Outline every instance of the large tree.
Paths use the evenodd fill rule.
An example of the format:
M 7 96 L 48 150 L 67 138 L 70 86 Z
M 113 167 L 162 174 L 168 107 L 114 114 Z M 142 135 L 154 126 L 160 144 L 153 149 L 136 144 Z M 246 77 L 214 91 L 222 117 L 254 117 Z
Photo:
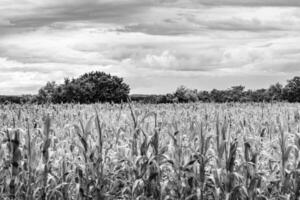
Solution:
M 69 103 L 73 102 L 80 103 L 108 102 L 117 102 L 126 101 L 129 94 L 130 89 L 128 85 L 124 83 L 122 78 L 116 76 L 112 76 L 103 72 L 97 72 L 97 71 L 84 74 L 78 78 L 70 80 L 71 79 L 66 78 L 63 84 L 57 85 L 54 83 L 49 83 L 44 87 L 40 89 L 39 94 L 39 99 L 41 99 L 45 102 L 46 101 L 54 103 Z

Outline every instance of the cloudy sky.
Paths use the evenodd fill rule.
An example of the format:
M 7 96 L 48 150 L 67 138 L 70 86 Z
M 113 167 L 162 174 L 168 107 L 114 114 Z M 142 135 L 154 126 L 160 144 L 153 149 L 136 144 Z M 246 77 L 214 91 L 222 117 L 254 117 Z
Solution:
M 37 93 L 38 89 L 48 81 L 62 82 L 65 77 L 76 77 L 81 74 L 89 71 L 98 70 L 124 77 L 125 81 L 131 85 L 131 93 L 163 93 L 172 92 L 180 85 L 184 85 L 190 88 L 205 89 L 217 88 L 222 89 L 241 84 L 249 88 L 257 88 L 268 87 L 271 83 L 280 82 L 284 84 L 286 80 L 300 74 L 300 0 L 295 0 L 0 0 L 0 94 L 14 94 Z

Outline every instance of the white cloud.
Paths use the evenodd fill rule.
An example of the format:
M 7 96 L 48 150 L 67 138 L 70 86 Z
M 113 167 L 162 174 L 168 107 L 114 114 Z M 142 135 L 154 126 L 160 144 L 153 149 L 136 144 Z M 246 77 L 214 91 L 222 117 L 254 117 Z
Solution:
M 116 3 L 107 0 L 95 1 L 91 0 L 85 1 L 50 1 L 16 0 L 8 5 L 8 1 L 0 1 L 0 79 L 0 94 L 6 94 L 34 93 L 49 80 L 62 81 L 64 77 L 73 77 L 92 70 L 100 70 L 124 77 L 130 84 L 133 92 L 157 93 L 170 92 L 178 86 L 183 84 L 195 88 L 227 87 L 239 81 L 249 87 L 258 87 L 299 74 L 298 66 L 300 58 L 300 38 L 299 34 L 300 26 L 300 9 L 295 1 L 287 1 L 284 6 L 278 0 L 262 3 L 258 2 L 227 0 L 222 3 L 218 0 L 206 1 L 181 0 L 176 2 L 152 0 L 142 2 L 138 0 L 126 0 Z M 211 78 L 213 83 L 208 83 Z M 164 79 L 167 83 L 163 84 Z

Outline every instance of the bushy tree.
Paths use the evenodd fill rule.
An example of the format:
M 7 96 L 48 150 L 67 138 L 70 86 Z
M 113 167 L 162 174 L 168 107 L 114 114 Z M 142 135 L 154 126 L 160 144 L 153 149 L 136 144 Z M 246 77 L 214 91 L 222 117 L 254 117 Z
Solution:
M 251 95 L 250 97 L 252 102 L 265 102 L 269 101 L 268 96 L 268 91 L 265 89 L 260 89 L 256 90 L 252 91 L 253 92 L 249 95 Z
M 204 102 L 210 102 L 210 95 L 208 91 L 199 91 L 197 94 L 199 101 Z
M 228 95 L 227 96 L 231 97 L 231 101 L 237 102 L 240 101 L 243 96 L 243 94 L 245 87 L 240 85 L 239 86 L 235 86 L 231 87 L 232 88 L 228 91 Z
M 276 84 L 270 86 L 268 90 L 268 96 L 269 96 L 268 98 L 273 101 L 278 101 L 282 100 L 283 94 L 283 87 L 280 83 L 276 83 Z
M 188 102 L 188 98 L 187 95 L 188 89 L 184 86 L 179 86 L 176 90 L 174 94 L 175 98 L 176 96 L 178 100 L 180 102 Z
M 219 103 L 224 102 L 226 102 L 226 91 L 214 89 L 210 92 L 210 100 L 213 102 Z
M 173 94 L 168 93 L 167 95 L 166 93 L 166 103 L 174 103 L 174 98 L 175 98 Z
M 39 97 L 40 101 L 47 102 L 45 101 L 56 103 L 70 103 L 74 102 L 79 103 L 109 102 L 117 102 L 126 101 L 129 94 L 130 89 L 128 85 L 124 83 L 122 78 L 116 76 L 112 76 L 103 72 L 91 72 L 82 75 L 78 78 L 70 80 L 71 79 L 66 78 L 63 84 L 57 85 L 53 82 L 48 82 L 46 86 L 40 89 L 38 97 Z
M 290 102 L 300 102 L 300 77 L 297 76 L 292 79 L 287 81 L 287 85 L 284 88 L 284 99 L 289 101 Z
M 193 90 L 189 89 L 184 86 L 179 86 L 181 87 L 178 87 L 174 94 L 174 97 L 178 99 L 179 102 L 194 102 L 198 101 L 197 90 Z
M 47 102 L 52 102 L 53 100 L 53 95 L 55 92 L 57 86 L 55 82 L 47 82 L 45 86 L 41 88 L 40 89 L 38 93 L 38 99 L 37 97 L 38 102 L 42 103 Z

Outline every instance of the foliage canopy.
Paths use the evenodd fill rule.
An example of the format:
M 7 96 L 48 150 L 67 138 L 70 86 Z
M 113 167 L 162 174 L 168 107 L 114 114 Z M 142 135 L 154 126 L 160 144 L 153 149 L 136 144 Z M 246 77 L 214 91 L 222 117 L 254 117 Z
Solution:
M 116 76 L 112 76 L 103 72 L 98 72 L 94 72 L 86 73 L 77 78 L 70 79 L 66 78 L 63 84 L 58 85 L 54 82 L 49 82 L 43 87 L 39 90 L 38 97 L 38 102 L 43 103 L 43 102 L 62 103 L 70 103 L 74 102 L 79 103 L 109 102 L 117 102 L 126 101 L 129 94 L 130 89 L 128 84 L 124 83 L 122 78 Z

